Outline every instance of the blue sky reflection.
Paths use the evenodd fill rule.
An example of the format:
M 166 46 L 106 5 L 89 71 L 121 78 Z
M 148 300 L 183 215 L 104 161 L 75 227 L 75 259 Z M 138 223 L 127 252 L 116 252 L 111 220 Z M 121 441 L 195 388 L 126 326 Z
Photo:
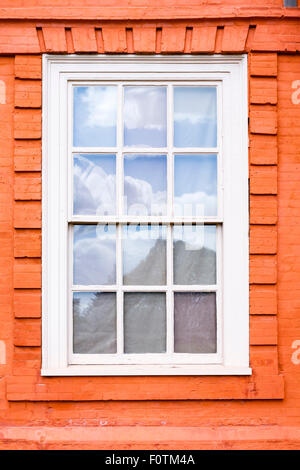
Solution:
M 117 102 L 117 86 L 89 86 L 87 87 L 74 87 L 74 101 L 73 145 L 79 147 L 94 147 L 98 146 L 103 147 L 112 147 L 116 145 Z
M 217 154 L 207 154 L 189 155 L 180 154 L 175 156 L 174 169 L 174 195 L 175 215 L 180 216 L 215 216 L 217 213 Z
M 174 147 L 184 147 L 188 148 L 195 147 L 217 147 L 217 100 L 216 87 L 205 87 L 174 87 Z

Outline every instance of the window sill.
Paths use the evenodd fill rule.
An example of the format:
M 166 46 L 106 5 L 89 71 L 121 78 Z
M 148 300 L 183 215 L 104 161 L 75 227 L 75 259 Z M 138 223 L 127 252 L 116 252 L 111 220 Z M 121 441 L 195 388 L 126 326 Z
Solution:
M 174 365 L 170 366 L 166 365 L 138 365 L 134 366 L 130 365 L 108 365 L 94 366 L 72 365 L 62 369 L 42 369 L 41 374 L 43 376 L 154 376 L 167 375 L 171 376 L 182 375 L 182 376 L 195 375 L 211 376 L 216 375 L 252 375 L 252 369 L 248 367 L 227 367 L 220 365 Z

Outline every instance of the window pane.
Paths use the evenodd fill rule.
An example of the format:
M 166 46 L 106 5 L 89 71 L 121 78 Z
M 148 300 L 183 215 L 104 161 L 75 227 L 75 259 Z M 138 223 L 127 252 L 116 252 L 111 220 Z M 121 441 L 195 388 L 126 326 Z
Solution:
M 174 242 L 173 240 L 174 254 L 174 283 L 178 285 L 185 285 L 189 284 L 194 285 L 214 285 L 216 282 L 216 226 L 192 225 L 175 225 L 173 232 Z
M 116 145 L 117 102 L 117 86 L 88 86 L 86 87 L 74 87 L 74 113 L 73 136 L 73 145 L 87 147 L 97 146 L 106 147 Z
M 174 298 L 174 308 L 175 314 L 174 325 L 175 329 L 174 334 L 174 351 L 177 353 L 216 353 L 216 293 L 175 293 Z
M 174 147 L 216 147 L 217 143 L 217 118 L 216 91 L 216 87 L 174 87 Z
M 73 352 L 80 354 L 104 354 L 116 352 L 116 297 L 115 293 L 85 292 L 78 292 L 73 294 Z
M 116 159 L 115 155 L 83 154 L 75 154 L 74 159 L 74 214 L 97 215 L 115 215 L 116 211 L 116 188 L 115 184 L 116 166 Z
M 125 285 L 162 285 L 166 284 L 166 226 L 146 225 L 147 226 L 134 225 L 127 225 L 123 227 L 123 281 Z
M 116 229 L 114 225 L 74 225 L 74 238 L 73 257 L 74 261 L 73 280 L 73 284 L 78 285 L 104 285 L 115 284 L 116 280 Z
M 284 7 L 297 7 L 298 5 L 298 0 L 284 0 Z
M 124 293 L 124 349 L 125 353 L 161 353 L 166 351 L 166 303 L 165 294 L 159 293 Z
M 148 155 L 126 154 L 124 158 L 124 210 L 126 214 L 133 215 L 166 215 L 167 193 L 167 160 L 166 155 Z
M 167 114 L 166 107 L 166 87 L 141 86 L 124 87 L 124 142 L 125 146 L 136 147 L 166 147 L 167 143 L 166 118 Z
M 181 154 L 174 157 L 174 214 L 177 216 L 213 216 L 217 215 L 217 154 L 208 155 L 204 154 L 194 155 L 185 155 Z

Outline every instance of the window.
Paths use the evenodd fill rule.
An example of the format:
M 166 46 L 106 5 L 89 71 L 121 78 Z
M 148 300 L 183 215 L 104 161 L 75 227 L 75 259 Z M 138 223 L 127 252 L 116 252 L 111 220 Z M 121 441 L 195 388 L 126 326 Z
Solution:
M 249 374 L 248 302 L 248 204 L 247 111 L 247 56 L 99 56 L 44 57 L 43 117 L 43 375 L 146 375 Z
M 297 7 L 298 5 L 298 0 L 284 0 L 284 7 Z

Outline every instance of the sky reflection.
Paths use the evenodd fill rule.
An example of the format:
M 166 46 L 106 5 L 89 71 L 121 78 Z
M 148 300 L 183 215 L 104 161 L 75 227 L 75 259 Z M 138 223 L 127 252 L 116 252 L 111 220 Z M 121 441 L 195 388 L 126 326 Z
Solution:
M 116 230 L 115 225 L 74 225 L 73 260 L 73 285 L 106 285 L 115 284 L 116 280 Z
M 174 87 L 174 147 L 217 147 L 217 116 L 216 93 L 216 87 L 200 87 Z
M 132 215 L 166 215 L 167 193 L 167 162 L 166 155 L 144 155 L 128 154 L 124 156 L 124 179 L 125 213 Z
M 167 116 L 166 103 L 167 87 L 143 86 L 130 87 L 124 87 L 124 145 L 131 147 L 166 147 L 167 143 Z
M 117 101 L 117 86 L 88 86 L 86 87 L 74 87 L 74 100 L 73 98 L 74 108 L 73 137 L 73 145 L 79 147 L 91 147 L 95 146 L 106 147 L 112 147 L 116 145 Z
M 196 216 L 213 216 L 217 214 L 217 154 L 207 154 L 189 155 L 180 154 L 174 156 L 174 193 L 175 215 Z

